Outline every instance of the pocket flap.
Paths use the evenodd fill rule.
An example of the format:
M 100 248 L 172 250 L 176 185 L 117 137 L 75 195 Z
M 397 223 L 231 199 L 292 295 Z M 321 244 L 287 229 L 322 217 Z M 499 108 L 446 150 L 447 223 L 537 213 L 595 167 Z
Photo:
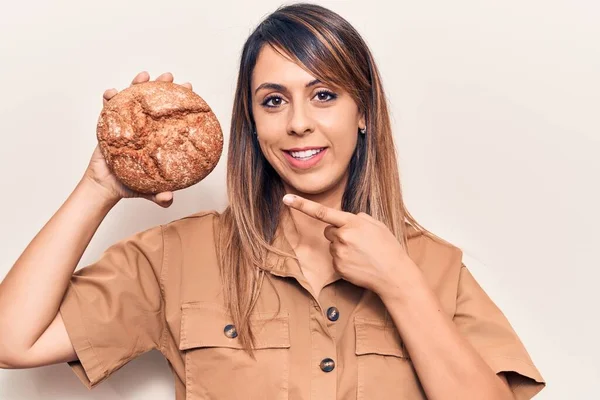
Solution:
M 218 304 L 201 302 L 183 303 L 181 309 L 181 332 L 179 350 L 203 347 L 224 347 L 238 349 L 243 349 L 238 337 L 230 338 L 223 333 L 226 326 L 234 323 L 226 308 Z M 277 348 L 290 348 L 289 331 L 289 315 L 287 311 L 281 311 L 275 317 L 275 312 L 255 313 L 250 320 L 256 340 L 254 349 Z
M 354 321 L 355 325 L 356 343 L 355 355 L 374 354 L 392 356 L 409 359 L 409 355 L 393 322 L 388 322 L 387 327 L 383 320 L 366 318 L 355 316 Z

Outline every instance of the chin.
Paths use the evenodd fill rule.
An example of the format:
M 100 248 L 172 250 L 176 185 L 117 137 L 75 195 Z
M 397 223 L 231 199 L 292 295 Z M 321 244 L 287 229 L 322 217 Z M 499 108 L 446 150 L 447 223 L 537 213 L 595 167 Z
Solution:
M 320 194 L 326 192 L 330 190 L 334 187 L 337 180 L 333 179 L 327 179 L 309 180 L 305 178 L 304 179 L 300 178 L 301 182 L 286 181 L 288 185 L 292 188 L 300 195 L 304 194 L 311 195 L 315 195 Z

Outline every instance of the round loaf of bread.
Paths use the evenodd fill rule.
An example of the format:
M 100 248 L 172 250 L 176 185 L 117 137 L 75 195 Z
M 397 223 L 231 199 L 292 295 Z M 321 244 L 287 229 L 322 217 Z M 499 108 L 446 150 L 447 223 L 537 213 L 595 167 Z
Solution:
M 213 170 L 220 158 L 223 146 L 223 136 L 219 122 L 207 103 L 190 89 L 173 83 L 160 81 L 151 81 L 146 83 L 136 84 L 120 92 L 106 103 L 100 115 L 97 126 L 97 137 L 101 151 L 109 167 L 119 181 L 131 189 L 141 193 L 151 194 L 182 189 L 199 182 Z

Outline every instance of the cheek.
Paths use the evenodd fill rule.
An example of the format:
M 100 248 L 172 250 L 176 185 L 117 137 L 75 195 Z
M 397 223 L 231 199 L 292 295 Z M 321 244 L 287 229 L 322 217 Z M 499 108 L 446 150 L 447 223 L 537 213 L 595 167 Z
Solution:
M 258 140 L 264 153 L 267 147 L 272 147 L 273 149 L 285 147 L 285 142 L 287 138 L 286 127 L 284 123 L 283 124 L 275 118 L 269 118 L 262 121 L 256 120 L 256 127 L 258 134 Z
M 277 170 L 281 169 L 285 162 L 284 155 L 278 153 L 281 146 L 277 143 L 278 137 L 266 135 L 268 134 L 259 133 L 258 141 L 261 152 L 271 166 Z
M 347 125 L 342 128 L 336 133 L 335 138 L 331 138 L 332 142 L 336 155 L 345 158 L 350 158 L 354 151 L 357 144 L 357 134 L 354 130 L 353 126 L 347 126 Z
M 345 155 L 353 153 L 358 139 L 358 119 L 356 109 L 348 105 L 345 105 L 334 112 L 324 115 L 321 121 L 321 125 L 329 140 L 337 153 Z
M 271 132 L 275 132 L 279 131 L 286 126 L 286 113 L 281 111 L 270 111 L 265 109 L 258 103 L 253 109 L 253 113 L 254 121 L 258 131 L 262 134 L 267 135 Z

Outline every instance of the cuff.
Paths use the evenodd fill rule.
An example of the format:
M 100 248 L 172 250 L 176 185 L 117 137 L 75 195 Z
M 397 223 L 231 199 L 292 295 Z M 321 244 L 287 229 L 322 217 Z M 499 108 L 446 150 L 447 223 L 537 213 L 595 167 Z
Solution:
M 503 372 L 512 372 L 519 375 L 509 374 L 506 375 L 510 387 L 516 400 L 529 400 L 542 390 L 547 384 L 535 366 L 519 358 L 515 358 L 503 356 L 493 356 L 486 359 L 488 364 L 496 374 Z
M 108 377 L 108 371 L 97 356 L 96 352 L 89 339 L 80 308 L 79 308 L 77 292 L 70 284 L 59 308 L 66 330 L 77 355 L 79 360 L 68 362 L 68 364 L 76 375 L 87 388 L 91 389 Z

